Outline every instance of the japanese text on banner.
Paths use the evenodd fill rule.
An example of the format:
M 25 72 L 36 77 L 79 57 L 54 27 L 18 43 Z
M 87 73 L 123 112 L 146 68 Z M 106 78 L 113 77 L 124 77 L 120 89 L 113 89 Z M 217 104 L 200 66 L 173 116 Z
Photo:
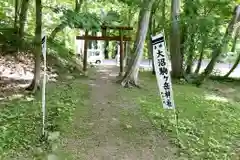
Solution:
M 173 97 L 173 93 L 172 89 L 171 78 L 169 68 L 169 64 L 165 46 L 165 43 L 164 34 L 162 33 L 152 37 L 153 57 L 154 64 L 156 75 L 158 85 L 163 105 L 163 108 L 167 109 L 171 109 L 175 108 Z

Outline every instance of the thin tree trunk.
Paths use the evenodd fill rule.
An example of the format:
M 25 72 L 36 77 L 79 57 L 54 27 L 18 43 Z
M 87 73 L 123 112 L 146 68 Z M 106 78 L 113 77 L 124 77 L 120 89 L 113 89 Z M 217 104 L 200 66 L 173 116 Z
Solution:
M 109 47 L 109 41 L 106 41 L 104 44 L 104 51 L 105 59 L 109 59 L 109 49 L 108 51 Z
M 202 50 L 199 57 L 197 66 L 195 72 L 195 74 L 198 74 L 200 70 L 202 63 L 204 50 L 203 48 Z
M 153 75 L 157 74 L 155 72 L 154 62 L 153 64 L 154 61 L 153 60 L 153 51 L 151 39 L 151 35 L 153 35 L 154 23 L 155 23 L 154 20 L 154 16 L 153 18 L 154 12 L 155 11 L 152 11 L 150 17 L 149 23 L 148 38 L 149 39 L 148 42 L 148 50 L 149 60 L 151 57 L 152 61 L 152 73 Z
M 162 29 L 165 30 L 165 24 L 166 14 L 165 16 L 166 10 L 166 0 L 163 0 L 162 5 L 163 3 L 162 10 Z
M 52 40 L 56 37 L 57 33 L 62 31 L 64 28 L 68 26 L 68 23 L 63 21 L 64 22 L 62 22 L 52 31 L 50 35 L 50 39 Z M 75 13 L 78 13 L 80 10 L 83 3 L 83 0 L 75 0 L 75 10 L 74 8 Z
M 224 75 L 225 78 L 229 77 L 231 73 L 235 70 L 238 65 L 240 61 L 240 53 L 238 53 L 238 56 L 234 64 L 227 74 Z M 235 52 L 236 48 L 236 45 L 239 34 L 239 30 L 238 30 L 236 35 L 235 33 L 235 35 L 232 48 L 231 47 L 231 52 Z
M 207 42 L 207 35 L 205 34 L 200 35 L 202 36 L 201 39 L 202 37 L 201 45 L 202 43 L 201 48 L 200 55 L 198 61 L 197 68 L 196 66 L 195 74 L 199 74 L 199 72 L 201 68 L 203 57 L 204 53 L 204 49 Z M 206 7 L 204 7 L 204 16 L 207 16 L 211 11 L 211 9 L 208 11 L 207 12 Z
M 19 36 L 21 40 L 24 36 L 24 31 L 27 18 L 27 13 L 29 4 L 29 0 L 23 0 L 22 2 L 20 15 L 19 20 L 19 26 L 20 24 L 19 29 Z
M 83 0 L 75 0 L 75 11 L 77 14 L 80 10 L 83 3 Z
M 235 52 L 236 48 L 237 41 L 239 34 L 239 30 L 238 33 L 235 35 L 232 48 L 231 47 L 231 52 Z
M 121 81 L 122 86 L 127 87 L 132 86 L 130 85 L 137 86 L 138 86 L 138 78 L 139 66 L 142 59 L 143 55 L 144 42 L 146 38 L 148 29 L 150 16 L 151 12 L 152 6 L 155 0 L 145 0 L 142 5 L 143 5 L 140 11 L 139 16 L 139 21 L 137 34 L 135 43 L 134 48 L 134 53 L 135 57 L 132 60 L 122 80 Z
M 191 25 L 188 30 L 190 33 L 190 37 L 189 35 L 190 41 L 190 45 L 188 53 L 189 54 L 187 58 L 187 61 L 186 74 L 191 74 L 192 72 L 193 63 L 195 54 L 195 35 L 196 37 L 195 30 L 197 29 L 195 23 L 194 25 L 192 21 L 191 20 Z M 185 6 L 189 8 L 187 9 L 186 10 L 186 15 L 187 17 L 189 13 L 190 14 L 190 18 L 193 19 L 196 15 L 197 17 L 197 10 L 198 8 L 193 4 L 191 3 L 193 2 L 189 2 L 185 4 L 188 6 Z M 189 7 L 190 6 L 192 7 Z M 182 53 L 183 55 L 183 52 Z
M 190 37 L 190 46 L 188 52 L 189 56 L 188 54 L 186 65 L 187 64 L 186 70 L 186 74 L 191 74 L 192 72 L 193 60 L 195 52 L 195 46 L 194 42 L 195 44 L 195 38 L 194 40 L 195 36 L 195 31 L 194 33 L 192 29 L 189 39 Z
M 156 74 L 154 62 L 153 57 L 153 48 L 151 44 L 152 59 L 152 74 L 155 75 Z M 154 16 L 152 20 L 153 20 L 152 24 L 153 22 L 152 27 L 152 34 L 156 34 L 156 20 Z M 163 21 L 163 23 L 164 23 L 164 22 Z
M 186 46 L 185 42 L 187 41 L 188 35 L 188 30 L 189 32 L 187 24 L 186 24 L 184 20 L 181 25 L 182 25 L 181 29 L 182 28 L 180 36 L 180 52 L 182 60 L 184 61 L 184 54 L 186 51 Z M 184 6 L 184 16 L 187 17 L 191 16 L 190 12 L 193 5 L 190 1 L 185 1 Z
M 15 9 L 14 22 L 14 28 L 17 32 L 18 30 L 18 14 L 19 10 L 18 12 L 19 4 L 19 0 L 15 0 Z
M 153 57 L 153 51 L 151 39 L 151 35 L 155 35 L 156 33 L 156 18 L 155 14 L 160 2 L 162 1 L 157 1 L 153 6 L 150 18 L 149 27 L 149 40 L 148 45 L 149 51 L 149 55 L 151 55 L 152 62 L 151 60 L 152 68 L 152 74 L 154 75 L 156 74 L 155 69 Z M 163 3 L 162 14 L 162 26 L 163 24 L 162 28 L 164 31 L 165 17 L 165 0 L 161 3 Z
M 36 20 L 35 37 L 35 48 L 34 46 L 35 58 L 34 75 L 34 77 L 31 84 L 27 89 L 27 90 L 31 90 L 33 93 L 37 91 L 40 87 L 40 75 L 41 67 L 40 69 L 41 59 L 41 50 L 42 52 L 41 40 L 42 22 L 42 5 L 41 0 L 36 0 Z
M 198 61 L 197 68 L 196 66 L 195 74 L 198 74 L 200 70 L 203 58 L 204 53 L 204 49 L 206 42 L 205 43 L 205 38 L 203 38 L 201 49 L 200 54 Z
M 67 23 L 63 23 L 63 22 L 57 26 L 51 33 L 50 35 L 50 39 L 52 39 L 52 40 L 56 37 L 57 33 L 63 30 L 67 25 Z
M 227 74 L 223 76 L 225 77 L 224 78 L 230 77 L 228 76 L 235 70 L 238 65 L 240 61 L 240 53 L 238 53 L 238 56 L 234 64 Z
M 104 41 L 104 57 L 105 59 L 109 59 L 109 41 Z M 102 29 L 102 36 L 106 36 L 107 34 L 107 30 L 106 29 Z M 104 24 L 103 25 L 104 27 Z
M 179 2 L 179 0 L 172 0 L 171 12 L 171 18 L 172 22 L 170 38 L 170 51 L 171 55 L 172 73 L 172 77 L 175 78 L 181 78 L 182 76 L 183 66 L 183 56 L 181 55 L 180 48 L 180 38 L 179 21 L 178 21 L 180 9 Z
M 125 53 L 126 59 L 126 66 L 128 66 L 131 60 L 131 53 L 130 55 L 131 51 L 131 46 L 129 41 L 127 41 L 126 44 L 126 49 L 125 47 L 126 50 L 125 51 L 126 55 Z M 128 12 L 128 27 L 132 26 L 131 25 L 132 19 L 131 14 L 132 16 L 132 9 L 133 8 L 129 7 Z M 131 37 L 131 31 L 127 31 L 128 36 Z

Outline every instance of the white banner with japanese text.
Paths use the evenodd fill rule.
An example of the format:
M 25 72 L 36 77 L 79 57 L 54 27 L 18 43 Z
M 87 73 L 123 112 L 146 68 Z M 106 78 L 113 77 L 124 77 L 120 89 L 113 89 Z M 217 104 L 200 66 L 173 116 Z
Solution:
M 167 54 L 165 40 L 164 33 L 160 33 L 160 34 L 151 37 L 153 50 L 153 58 L 156 76 L 159 89 L 162 101 L 163 107 L 163 108 L 168 109 L 174 109 L 175 107 L 174 101 L 173 94 L 171 79 L 168 55 Z

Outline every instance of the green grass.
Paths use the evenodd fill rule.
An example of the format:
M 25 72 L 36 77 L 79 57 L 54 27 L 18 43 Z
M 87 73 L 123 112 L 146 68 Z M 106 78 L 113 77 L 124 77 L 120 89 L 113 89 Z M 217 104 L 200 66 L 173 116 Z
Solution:
M 163 110 L 159 95 L 155 77 L 148 73 L 141 73 L 140 78 L 144 89 L 140 91 L 138 89 L 130 90 L 125 90 L 123 94 L 133 97 L 141 107 L 143 114 L 149 118 L 152 123 L 156 126 L 159 131 L 168 133 L 168 134 L 176 145 L 180 145 L 180 158 L 192 159 L 227 160 L 238 160 L 240 156 L 240 104 L 236 102 L 232 101 L 231 97 L 224 98 L 221 93 L 217 93 L 204 88 L 199 88 L 186 84 L 174 84 L 174 96 L 178 114 L 178 127 L 179 135 L 178 133 L 179 143 L 176 139 L 176 124 L 174 110 Z M 223 85 L 227 87 L 240 88 L 240 87 L 229 83 Z M 211 85 L 212 89 L 216 83 L 210 82 L 210 84 L 208 81 L 206 86 Z
M 237 96 L 240 86 L 238 83 L 218 83 L 211 81 L 201 88 L 197 88 L 191 85 L 185 84 L 174 84 L 175 103 L 179 114 L 179 121 L 178 125 L 180 148 L 180 158 L 199 160 L 197 159 L 222 160 L 238 160 L 240 157 L 240 104 L 234 101 L 240 99 Z M 59 150 L 53 149 L 56 144 L 49 141 L 41 141 L 41 99 L 41 93 L 39 93 L 34 100 L 30 101 L 26 98 L 18 100 L 8 101 L 0 104 L 0 159 L 34 159 L 33 157 L 45 156 L 50 153 L 59 153 L 61 157 L 68 159 L 75 159 L 69 155 L 69 151 L 64 149 L 60 145 Z M 66 80 L 62 79 L 56 83 L 48 84 L 47 97 L 47 125 L 48 123 L 47 131 L 50 133 L 61 133 L 58 139 L 65 138 L 82 139 L 91 135 L 91 128 L 86 120 L 90 112 L 87 105 L 88 97 L 88 85 L 83 83 L 79 78 L 73 80 Z M 176 123 L 173 110 L 163 110 L 162 108 L 155 77 L 148 73 L 141 73 L 140 78 L 142 82 L 143 89 L 122 89 L 118 92 L 129 99 L 132 99 L 141 107 L 141 113 L 151 121 L 159 131 L 167 133 L 174 143 L 178 145 L 176 138 Z M 131 120 L 134 112 L 121 112 L 121 116 L 125 125 L 120 126 L 123 127 Z M 228 88 L 234 88 L 236 93 L 226 94 L 212 90 L 215 88 L 222 88 L 224 92 Z M 130 129 L 140 133 L 141 128 L 132 128 Z M 149 133 L 144 132 L 138 135 L 144 136 Z M 137 137 L 138 134 L 134 135 L 128 137 Z M 75 117 L 75 123 L 73 123 L 73 117 Z
M 17 159 L 33 159 L 33 157 L 39 156 L 41 151 L 44 156 L 45 152 L 52 152 L 52 144 L 49 144 L 50 142 L 41 139 L 42 116 L 41 109 L 41 92 L 35 96 L 37 97 L 31 101 L 27 101 L 27 97 L 18 100 L 12 101 L 8 101 L 0 105 L 0 159 L 13 159 L 17 157 Z M 88 99 L 88 85 L 83 83 L 78 79 L 72 80 L 62 80 L 55 83 L 49 83 L 47 87 L 46 108 L 47 106 L 47 129 L 48 133 L 60 133 L 60 136 L 64 135 L 72 125 L 73 117 L 74 112 L 76 108 L 84 107 L 85 103 Z

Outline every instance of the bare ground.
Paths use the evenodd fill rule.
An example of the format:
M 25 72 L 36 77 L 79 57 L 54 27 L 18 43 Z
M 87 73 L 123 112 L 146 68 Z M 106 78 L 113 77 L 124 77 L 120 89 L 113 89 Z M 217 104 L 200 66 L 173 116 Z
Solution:
M 88 105 L 88 111 L 84 115 L 82 110 L 77 109 L 75 119 L 73 130 L 69 137 L 64 140 L 64 151 L 71 155 L 71 158 L 66 159 L 97 160 L 172 160 L 177 158 L 175 156 L 176 150 L 172 145 L 170 145 L 168 140 L 164 135 L 160 135 L 150 123 L 141 114 L 139 108 L 131 97 L 125 97 L 120 92 L 123 88 L 115 82 L 118 69 L 111 67 L 100 67 L 98 71 L 91 79 L 88 83 L 90 84 L 90 102 Z

